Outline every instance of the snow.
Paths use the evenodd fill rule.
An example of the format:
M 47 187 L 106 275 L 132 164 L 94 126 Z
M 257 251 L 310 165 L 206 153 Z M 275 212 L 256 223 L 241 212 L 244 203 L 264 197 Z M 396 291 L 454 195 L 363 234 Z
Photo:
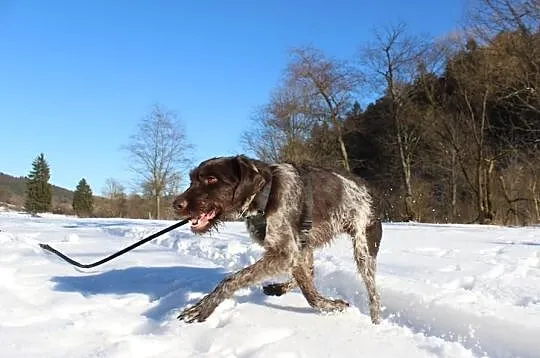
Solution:
M 370 323 L 365 288 L 355 272 L 350 243 L 346 237 L 337 238 L 333 245 L 316 253 L 316 284 L 324 295 L 346 299 L 352 305 L 345 313 L 320 315 L 310 308 L 298 290 L 280 297 L 265 297 L 259 286 L 239 290 L 233 299 L 225 300 L 205 323 L 189 324 L 175 320 L 181 309 L 196 302 L 228 273 L 254 262 L 263 250 L 250 241 L 242 223 L 228 223 L 217 233 L 197 238 L 182 227 L 102 266 L 89 270 L 77 269 L 39 248 L 38 243 L 47 243 L 81 262 L 93 262 L 171 224 L 171 222 L 117 219 L 82 219 L 53 215 L 35 217 L 2 209 L 0 216 L 0 357 L 283 357 L 540 357 L 540 227 L 508 228 L 493 226 L 408 224 L 385 224 L 377 277 L 384 309 L 382 323 L 376 327 Z

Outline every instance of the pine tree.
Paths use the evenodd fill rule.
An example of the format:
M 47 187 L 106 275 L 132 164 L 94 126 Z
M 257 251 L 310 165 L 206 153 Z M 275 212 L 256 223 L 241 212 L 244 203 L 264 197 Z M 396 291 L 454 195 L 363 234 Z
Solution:
M 73 201 L 72 206 L 75 212 L 79 216 L 90 216 L 93 210 L 93 196 L 92 191 L 90 187 L 83 177 L 79 182 L 74 193 Z
M 32 162 L 32 169 L 28 176 L 28 180 L 26 186 L 26 199 L 25 206 L 26 210 L 34 214 L 42 212 L 47 212 L 51 210 L 52 200 L 52 186 L 48 182 L 50 178 L 50 171 L 49 166 L 45 158 L 43 152 Z

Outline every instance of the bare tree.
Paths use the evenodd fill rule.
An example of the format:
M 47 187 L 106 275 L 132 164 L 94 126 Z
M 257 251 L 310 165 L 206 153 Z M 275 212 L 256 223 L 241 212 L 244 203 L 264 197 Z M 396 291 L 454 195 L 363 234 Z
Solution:
M 469 0 L 466 15 L 466 26 L 473 36 L 487 42 L 491 42 L 500 32 L 509 32 L 518 31 L 523 35 L 528 37 L 540 30 L 540 1 L 536 0 Z
M 344 122 L 348 111 L 352 108 L 354 95 L 362 81 L 358 71 L 348 64 L 328 57 L 319 50 L 311 47 L 296 48 L 291 52 L 292 58 L 285 70 L 282 83 L 272 95 L 268 104 L 261 109 L 253 118 L 253 127 L 243 134 L 242 140 L 246 148 L 263 160 L 276 161 L 288 161 L 314 164 L 319 165 L 324 164 L 324 158 L 340 156 L 339 165 L 350 171 L 349 155 L 345 142 L 345 134 Z M 326 153 L 322 157 L 315 147 L 325 142 L 325 150 L 333 150 L 335 142 L 338 149 L 336 153 Z M 314 132 L 317 138 L 314 142 Z
M 125 217 L 127 213 L 127 199 L 124 186 L 118 181 L 112 178 L 108 178 L 105 182 L 104 188 L 102 190 L 102 195 L 108 199 L 108 215 L 115 217 Z
M 171 185 L 177 186 L 182 172 L 190 163 L 188 155 L 193 146 L 188 141 L 183 126 L 175 113 L 160 105 L 155 104 L 149 113 L 139 123 L 137 132 L 130 137 L 130 142 L 123 148 L 130 154 L 130 168 L 136 176 L 137 184 L 142 191 L 148 193 L 153 199 L 155 203 L 155 218 L 160 219 L 161 200 Z
M 295 86 L 303 88 L 303 92 L 309 94 L 311 106 L 303 109 L 309 112 L 305 114 L 323 122 L 333 129 L 336 134 L 343 166 L 350 173 L 349 155 L 345 143 L 345 132 L 343 123 L 347 112 L 353 107 L 353 93 L 357 92 L 362 82 L 362 76 L 358 70 L 346 62 L 333 59 L 325 55 L 322 51 L 312 47 L 303 47 L 292 50 L 293 58 L 286 71 L 286 82 Z
M 540 79 L 540 0 L 470 0 L 466 15 L 466 28 L 469 35 L 482 45 L 489 44 L 493 51 L 491 58 L 497 61 L 499 75 L 497 80 L 499 87 L 504 88 L 498 99 L 504 101 L 506 105 L 515 106 L 540 114 L 540 88 L 538 87 Z
M 247 150 L 251 151 L 260 159 L 271 162 L 287 161 L 296 162 L 312 162 L 313 159 L 307 145 L 314 120 L 309 116 L 310 98 L 302 89 L 289 83 L 277 89 L 272 95 L 269 103 L 261 108 L 252 119 L 253 126 L 242 135 L 242 141 Z
M 423 135 L 423 141 L 430 143 L 433 151 L 431 156 L 422 155 L 422 160 L 427 159 L 426 170 L 432 173 L 440 173 L 440 180 L 436 185 L 445 189 L 437 189 L 446 194 L 441 204 L 445 213 L 445 219 L 454 222 L 463 214 L 458 207 L 458 187 L 461 183 L 460 168 L 458 164 L 458 151 L 455 149 L 467 146 L 467 142 L 460 133 L 460 128 L 449 110 L 449 97 L 446 86 L 445 75 L 447 68 L 448 60 L 460 50 L 461 38 L 455 34 L 445 38 L 439 39 L 430 44 L 424 52 L 416 75 L 415 92 L 412 97 L 425 106 L 423 113 L 425 117 L 427 126 L 423 126 L 428 130 Z
M 405 188 L 405 201 L 406 215 L 408 219 L 415 219 L 414 203 L 415 199 L 412 182 L 412 167 L 417 148 L 422 136 L 423 127 L 421 119 L 409 120 L 410 100 L 411 94 L 409 84 L 414 82 L 422 63 L 428 47 L 425 40 L 406 33 L 406 25 L 400 24 L 376 31 L 375 36 L 376 40 L 362 49 L 361 60 L 367 75 L 372 81 L 374 88 L 389 98 L 391 104 L 390 109 L 390 114 L 394 127 L 395 138 L 403 181 Z
M 245 150 L 254 154 L 259 159 L 269 162 L 278 162 L 280 159 L 280 149 L 281 145 L 279 136 L 267 123 L 268 119 L 266 116 L 265 109 L 261 109 L 258 113 L 251 118 L 252 125 L 249 129 L 242 133 L 241 141 Z
M 108 199 L 112 199 L 125 192 L 125 189 L 123 185 L 117 180 L 113 178 L 108 178 L 105 182 L 104 186 L 102 190 L 102 195 Z

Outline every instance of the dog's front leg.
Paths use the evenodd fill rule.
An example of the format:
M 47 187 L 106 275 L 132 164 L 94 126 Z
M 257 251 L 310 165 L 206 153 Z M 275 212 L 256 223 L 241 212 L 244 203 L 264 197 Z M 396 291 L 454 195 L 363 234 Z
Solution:
M 258 283 L 267 278 L 284 273 L 292 267 L 292 261 L 291 256 L 288 252 L 271 250 L 265 253 L 262 258 L 253 264 L 224 279 L 211 293 L 206 296 L 193 306 L 184 310 L 178 317 L 178 319 L 191 323 L 196 321 L 201 322 L 207 319 L 220 303 L 233 295 L 236 290 Z

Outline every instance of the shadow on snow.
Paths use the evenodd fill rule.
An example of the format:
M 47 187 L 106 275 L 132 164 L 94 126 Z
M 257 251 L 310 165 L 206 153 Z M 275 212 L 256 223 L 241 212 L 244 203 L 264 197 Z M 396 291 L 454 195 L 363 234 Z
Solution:
M 153 320 L 160 321 L 166 318 L 172 310 L 178 309 L 178 314 L 182 307 L 196 303 L 200 296 L 192 293 L 204 295 L 212 291 L 219 282 L 229 273 L 221 268 L 207 268 L 183 266 L 174 266 L 172 267 L 133 267 L 122 269 L 118 269 L 96 274 L 88 274 L 77 276 L 55 276 L 50 280 L 55 283 L 54 290 L 62 292 L 78 292 L 85 296 L 102 295 L 108 294 L 121 295 L 136 293 L 147 295 L 151 301 L 157 304 L 142 314 Z M 250 303 L 302 314 L 317 312 L 306 304 L 306 308 L 298 308 L 267 302 L 267 297 L 258 289 L 250 290 L 249 294 L 236 296 L 237 303 Z
M 189 293 L 198 292 L 205 294 L 211 291 L 226 274 L 222 268 L 206 268 L 182 266 L 172 267 L 134 267 L 113 270 L 97 274 L 78 276 L 56 276 L 50 280 L 56 283 L 54 290 L 64 292 L 79 292 L 86 296 L 105 294 L 113 294 L 120 295 L 132 293 L 146 294 L 151 300 L 158 303 L 143 314 L 147 317 L 154 320 L 162 320 L 173 309 L 179 308 L 192 303 L 196 300 L 189 299 Z

